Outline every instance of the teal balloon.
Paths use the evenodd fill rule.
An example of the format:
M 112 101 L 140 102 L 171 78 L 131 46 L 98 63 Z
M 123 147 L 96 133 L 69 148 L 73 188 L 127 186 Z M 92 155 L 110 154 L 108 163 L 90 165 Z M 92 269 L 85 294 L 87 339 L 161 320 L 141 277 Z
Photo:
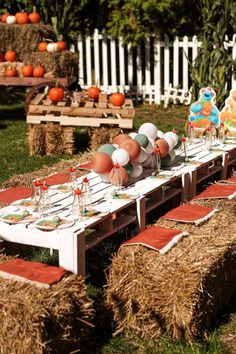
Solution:
M 125 166 L 123 166 L 126 170 L 129 176 L 132 174 L 133 170 L 133 165 L 130 163 L 126 164 Z
M 114 145 L 110 144 L 106 144 L 102 145 L 100 148 L 99 146 L 98 152 L 101 152 L 105 153 L 111 157 L 112 153 L 116 150 L 116 147 Z
M 138 134 L 134 137 L 134 141 L 135 140 L 139 143 L 141 147 L 146 148 L 148 145 L 149 141 L 147 136 L 143 134 Z
M 169 167 L 171 164 L 172 162 L 171 157 L 169 154 L 167 155 L 163 158 L 161 160 L 161 166 L 164 167 Z
M 182 142 L 180 137 L 178 137 L 178 142 L 174 147 L 174 149 L 177 149 L 181 146 Z

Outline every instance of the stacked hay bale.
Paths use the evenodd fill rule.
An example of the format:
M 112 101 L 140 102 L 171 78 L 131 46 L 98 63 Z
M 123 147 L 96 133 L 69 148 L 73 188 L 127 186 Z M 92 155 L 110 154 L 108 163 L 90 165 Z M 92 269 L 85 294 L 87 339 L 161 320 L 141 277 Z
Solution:
M 117 330 L 126 329 L 131 329 L 148 336 L 155 338 L 162 334 L 167 334 L 173 338 L 193 338 L 198 336 L 213 323 L 217 316 L 224 306 L 236 292 L 236 275 L 235 271 L 236 261 L 236 225 L 232 222 L 236 214 L 236 201 L 211 200 L 207 201 L 200 200 L 195 203 L 220 209 L 212 218 L 202 225 L 197 226 L 161 219 L 156 224 L 187 231 L 191 234 L 182 240 L 166 254 L 162 255 L 141 245 L 121 247 L 120 251 L 113 259 L 108 275 L 107 302 L 113 311 L 117 326 Z
M 92 301 L 87 298 L 85 291 L 86 290 L 84 279 L 75 275 L 67 275 L 59 282 L 48 289 L 36 287 L 26 283 L 1 278 L 0 287 L 0 308 L 1 312 L 0 325 L 0 353 L 33 353 L 37 354 L 48 353 L 67 353 L 81 350 L 91 332 L 93 313 Z M 4 263 L 8 258 L 0 253 L 0 263 Z
M 56 40 L 56 37 L 52 27 L 50 25 L 42 24 L 9 25 L 0 23 L 0 51 L 4 53 L 8 50 L 13 50 L 17 53 L 17 61 L 35 66 L 41 65 L 45 67 L 46 73 L 50 72 L 51 77 L 65 77 L 78 76 L 78 57 L 76 53 L 73 53 L 67 50 L 65 51 L 53 53 L 43 52 L 38 52 L 37 48 L 38 44 L 46 39 Z

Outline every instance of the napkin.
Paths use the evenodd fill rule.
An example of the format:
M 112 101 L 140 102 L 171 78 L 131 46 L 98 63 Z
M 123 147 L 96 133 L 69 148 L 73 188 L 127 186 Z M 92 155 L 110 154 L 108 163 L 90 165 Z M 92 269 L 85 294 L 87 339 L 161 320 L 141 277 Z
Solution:
M 0 192 L 0 201 L 6 204 L 9 204 L 17 200 L 25 198 L 31 197 L 32 193 L 32 189 L 27 187 L 12 187 Z
M 184 236 L 186 236 L 190 233 L 179 231 L 181 230 L 167 228 L 156 226 L 150 226 L 131 239 L 123 243 L 121 246 L 136 245 L 142 245 L 154 250 L 158 251 L 162 254 L 166 253 L 169 250 Z
M 23 281 L 40 287 L 44 287 L 49 288 L 53 284 L 60 281 L 62 278 L 68 271 L 60 267 L 52 266 L 42 263 L 25 261 L 21 259 L 13 259 L 7 262 L 0 265 L 0 276 L 4 278 L 19 281 Z
M 236 198 L 236 185 L 232 184 L 215 184 L 208 187 L 201 193 L 195 196 L 193 199 L 207 199 L 222 198 L 233 199 L 235 196 Z
M 182 222 L 189 223 L 193 223 L 196 225 L 198 225 L 203 222 L 209 219 L 217 210 L 218 209 L 214 209 L 197 205 L 191 204 L 185 204 L 173 209 L 165 214 L 162 218 Z

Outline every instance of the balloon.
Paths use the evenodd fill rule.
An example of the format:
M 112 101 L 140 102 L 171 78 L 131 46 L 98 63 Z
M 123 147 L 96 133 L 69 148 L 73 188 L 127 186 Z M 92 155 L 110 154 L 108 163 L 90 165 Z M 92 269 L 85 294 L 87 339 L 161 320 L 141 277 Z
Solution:
M 138 132 L 140 133 L 138 134 L 143 134 L 147 136 L 149 138 L 156 139 L 157 135 L 157 131 L 158 131 L 156 126 L 152 123 L 146 122 L 148 123 L 143 123 L 140 127 Z
M 148 137 L 149 142 L 147 148 L 146 146 L 145 151 L 149 154 L 151 154 L 153 151 L 156 145 L 155 141 L 153 140 L 155 139 L 149 138 Z
M 119 168 L 119 174 L 121 185 L 123 186 L 127 183 L 128 179 L 128 177 L 129 177 L 127 172 L 125 168 L 121 166 Z M 114 177 L 114 172 L 115 174 L 114 168 L 112 168 L 109 174 L 109 175 L 110 180 L 111 184 Z
M 107 174 L 103 174 L 99 175 L 102 181 L 106 183 L 110 183 L 110 180 L 109 173 L 105 173 Z
M 166 167 L 170 166 L 173 161 L 174 161 L 175 157 L 175 151 L 173 150 L 168 153 L 170 154 L 168 154 L 163 158 L 161 160 L 161 165 L 162 167 Z
M 112 158 L 105 153 L 103 152 L 97 152 L 93 154 L 90 161 L 92 170 L 97 173 L 100 174 L 104 174 L 109 172 L 113 166 Z
M 142 147 L 146 148 L 149 142 L 148 137 L 146 135 L 142 134 L 138 134 L 134 137 L 134 141 L 135 139 L 140 145 Z
M 132 139 L 138 134 L 136 132 L 132 132 L 128 134 Z
M 121 166 L 122 166 L 126 165 L 129 161 L 130 160 L 130 156 L 127 150 L 126 150 L 122 148 L 118 148 L 113 152 L 111 157 L 113 162 L 113 163 L 118 164 Z
M 149 154 L 146 160 L 144 161 L 142 165 L 143 165 L 143 167 L 147 168 L 151 168 L 152 166 L 152 162 L 153 158 L 152 154 Z
M 142 163 L 146 160 L 148 155 L 144 149 L 145 148 L 141 148 L 140 154 L 138 156 L 135 161 L 141 163 Z
M 176 149 L 180 148 L 181 144 L 182 146 L 182 141 L 180 137 L 178 137 L 178 142 L 175 146 L 174 149 Z
M 128 165 L 123 166 L 126 170 L 129 176 L 132 174 L 133 169 L 133 165 L 130 163 L 126 164 Z
M 143 167 L 140 163 L 136 162 L 131 162 L 132 166 L 133 166 L 133 170 L 130 176 L 132 178 L 136 178 L 140 176 L 141 176 L 141 175 L 143 171 Z
M 158 130 L 157 133 L 157 138 L 160 138 L 158 139 L 163 138 L 164 133 L 162 131 Z
M 132 139 L 128 139 L 123 141 L 120 143 L 120 148 L 122 148 L 128 151 L 131 160 L 135 160 L 138 156 L 140 152 L 141 148 L 138 142 Z
M 163 138 L 165 139 L 166 136 L 167 138 L 167 136 L 172 138 L 175 143 L 175 146 L 178 142 L 178 136 L 175 132 L 171 131 L 172 132 L 168 132 L 164 134 Z
M 157 146 L 160 150 L 160 155 L 162 159 L 164 157 L 168 154 L 169 150 L 169 146 L 167 142 L 163 139 L 162 138 L 157 140 L 156 139 L 156 144 Z
M 171 150 L 172 150 L 176 144 L 176 140 L 174 140 L 174 138 L 172 136 L 164 134 L 163 139 L 168 143 L 170 151 Z
M 131 139 L 131 137 L 127 134 L 121 134 L 117 135 L 113 140 L 113 143 L 115 144 L 119 144 L 118 145 L 123 141 L 127 139 Z
M 110 157 L 112 154 L 116 149 L 116 147 L 114 145 L 110 144 L 106 144 L 102 145 L 100 148 L 99 146 L 98 152 L 103 152 L 109 155 Z

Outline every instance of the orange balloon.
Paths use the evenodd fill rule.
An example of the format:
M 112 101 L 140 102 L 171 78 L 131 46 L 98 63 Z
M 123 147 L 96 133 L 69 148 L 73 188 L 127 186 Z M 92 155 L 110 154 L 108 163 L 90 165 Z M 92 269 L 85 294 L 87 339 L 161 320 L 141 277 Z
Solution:
M 98 153 L 94 153 L 90 161 L 92 170 L 96 173 L 100 174 L 104 174 L 109 172 L 112 168 L 113 167 L 113 163 L 110 156 L 105 153 L 101 152 L 96 152 Z
M 140 145 L 136 140 L 130 139 L 126 139 L 120 142 L 119 147 L 124 149 L 128 151 L 131 160 L 135 160 L 138 156 L 141 150 L 141 146 Z
M 113 143 L 116 144 L 121 145 L 119 144 L 125 140 L 129 139 L 131 140 L 132 138 L 127 134 L 120 134 L 118 135 L 114 138 Z
M 120 180 L 122 186 L 125 186 L 126 182 L 127 183 L 129 176 L 128 178 L 128 173 L 126 169 L 124 167 L 120 166 L 119 168 L 119 172 Z M 109 175 L 110 180 L 111 184 L 114 177 L 115 173 L 115 169 L 113 168 L 112 168 L 109 174 Z
M 160 150 L 160 154 L 161 158 L 165 157 L 168 154 L 169 150 L 169 146 L 167 142 L 165 141 L 167 140 L 165 140 L 161 138 L 162 139 L 159 139 L 155 141 L 157 146 Z

